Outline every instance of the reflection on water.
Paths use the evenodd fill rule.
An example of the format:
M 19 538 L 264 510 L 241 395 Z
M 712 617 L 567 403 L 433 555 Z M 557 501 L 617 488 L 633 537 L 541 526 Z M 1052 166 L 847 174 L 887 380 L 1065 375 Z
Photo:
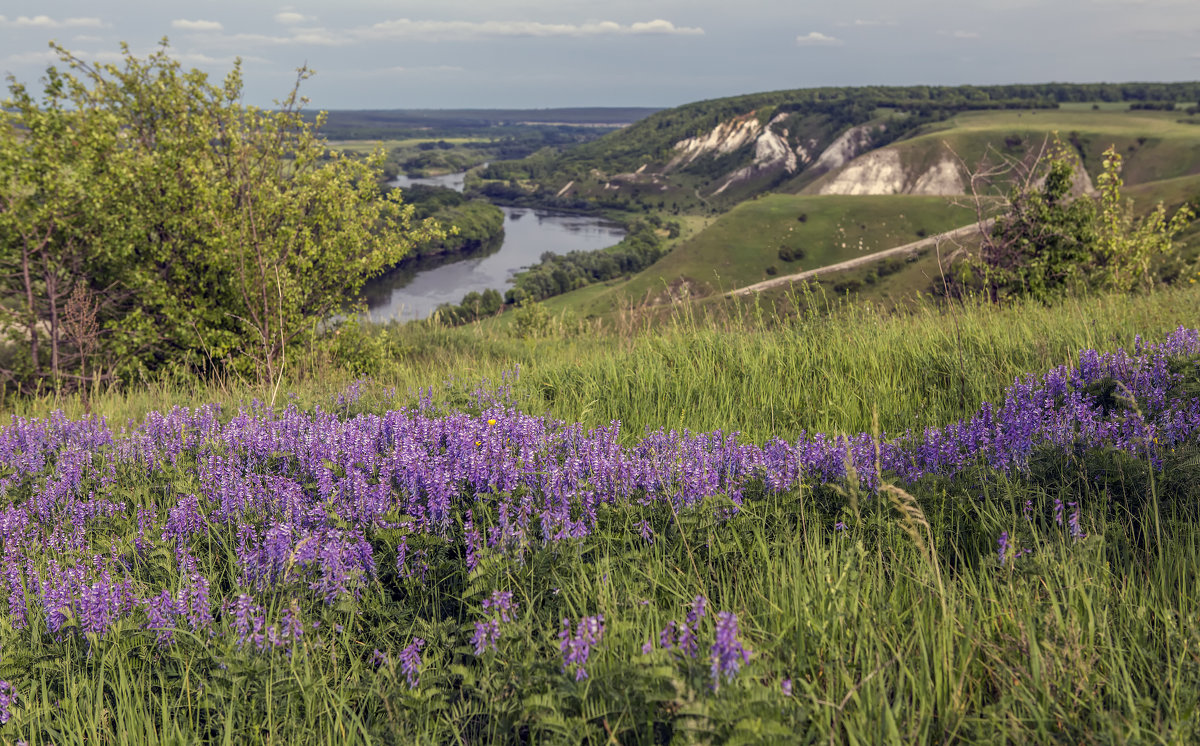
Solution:
M 503 292 L 508 288 L 511 277 L 518 271 L 537 263 L 543 253 L 563 254 L 572 251 L 588 251 L 607 247 L 619 242 L 626 233 L 620 225 L 595 218 L 523 208 L 501 207 L 505 217 L 503 242 L 499 249 L 468 256 L 457 255 L 452 258 L 432 257 L 433 263 L 447 262 L 427 269 L 425 264 L 412 268 L 404 267 L 372 281 L 364 290 L 371 319 L 378 321 L 426 318 L 441 303 L 458 303 L 466 293 L 494 288 Z
M 442 303 L 458 303 L 466 293 L 494 288 L 503 292 L 510 286 L 510 279 L 518 271 L 537 263 L 543 253 L 563 254 L 573 251 L 590 251 L 614 245 L 624 237 L 625 231 L 620 225 L 597 218 L 525 208 L 501 207 L 504 214 L 503 244 L 484 248 L 472 254 L 446 257 L 431 257 L 406 263 L 367 284 L 363 291 L 368 306 L 370 318 L 376 321 L 407 320 L 427 317 Z M 393 184 L 401 187 L 416 183 L 452 186 L 452 178 L 457 177 L 457 188 L 461 191 L 462 173 L 426 179 L 399 178 Z
M 455 173 L 428 177 L 411 177 L 402 174 L 389 184 L 394 187 L 404 188 L 416 184 L 445 187 L 460 192 L 464 191 L 466 172 Z

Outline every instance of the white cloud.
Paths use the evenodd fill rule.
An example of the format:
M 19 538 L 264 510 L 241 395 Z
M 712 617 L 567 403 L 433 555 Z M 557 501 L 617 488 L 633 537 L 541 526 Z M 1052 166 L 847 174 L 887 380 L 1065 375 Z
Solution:
M 977 32 L 961 30 L 955 30 L 951 35 L 957 39 L 975 39 L 980 38 L 980 34 Z
M 416 38 L 431 40 L 459 40 L 492 37 L 570 37 L 643 34 L 678 35 L 699 35 L 704 33 L 702 28 L 677 26 L 669 21 L 660 19 L 623 25 L 610 21 L 599 21 L 580 24 L 555 24 L 532 21 L 421 21 L 403 18 L 377 23 L 369 27 L 351 32 L 356 36 L 381 39 Z
M 57 20 L 46 15 L 28 16 L 19 16 L 11 20 L 0 14 L 0 25 L 18 27 L 51 28 L 76 27 L 87 27 L 100 28 L 106 25 L 101 19 L 93 17 L 72 17 L 61 20 Z
M 47 65 L 57 63 L 60 59 L 56 53 L 50 50 L 9 54 L 1 60 L 5 64 L 17 65 L 38 64 L 45 64 Z
M 856 19 L 851 23 L 839 23 L 838 26 L 871 27 L 893 27 L 899 24 L 894 20 L 888 19 Z
M 220 22 L 204 20 L 197 20 L 177 19 L 170 22 L 173 28 L 190 31 L 219 31 L 223 30 L 223 26 Z
M 842 40 L 836 38 L 819 32 L 814 31 L 804 35 L 800 35 L 796 37 L 796 44 L 800 46 L 838 46 L 843 44 Z
M 72 41 L 83 42 L 101 42 L 103 39 L 99 36 L 91 34 L 78 34 L 72 37 Z
M 630 27 L 630 32 L 636 34 L 661 34 L 684 35 L 704 35 L 704 29 L 697 27 L 678 27 L 669 21 L 661 19 L 657 19 L 649 22 L 635 22 Z
M 275 20 L 280 23 L 286 25 L 293 25 L 313 20 L 313 17 L 304 15 L 293 11 L 281 11 L 275 15 Z

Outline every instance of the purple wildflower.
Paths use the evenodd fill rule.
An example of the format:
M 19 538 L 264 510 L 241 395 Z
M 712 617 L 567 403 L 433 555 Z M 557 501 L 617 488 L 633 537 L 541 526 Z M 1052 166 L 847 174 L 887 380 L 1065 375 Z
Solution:
M 677 623 L 671 620 L 660 633 L 660 645 L 664 650 L 669 650 L 674 646 Z
M 713 689 L 718 689 L 722 676 L 727 681 L 731 681 L 742 665 L 749 662 L 751 652 L 746 649 L 738 638 L 739 634 L 737 616 L 731 612 L 718 612 L 715 638 L 711 650 Z
M 792 692 L 793 686 L 791 678 L 784 678 L 781 682 L 781 691 L 785 697 L 792 697 Z
M 0 724 L 7 723 L 11 716 L 10 708 L 16 700 L 17 696 L 15 688 L 8 681 L 0 680 Z
M 500 620 L 507 623 L 512 621 L 511 615 L 516 613 L 519 604 L 512 601 L 513 595 L 511 591 L 493 591 L 490 597 L 481 603 L 485 611 L 490 611 L 499 615 Z
M 422 663 L 420 652 L 426 643 L 423 639 L 414 637 L 411 643 L 400 652 L 399 657 L 402 671 L 406 677 L 407 682 L 410 688 L 416 688 L 419 684 L 419 674 Z
M 476 622 L 474 626 L 474 632 L 472 636 L 472 643 L 475 656 L 481 656 L 490 648 L 494 650 L 498 648 L 498 643 L 500 635 L 500 628 L 497 620 L 492 619 L 484 622 Z
M 1073 539 L 1078 540 L 1086 537 L 1082 530 L 1080 522 L 1081 520 L 1081 512 L 1077 503 L 1073 501 L 1068 503 L 1070 507 L 1074 508 L 1068 520 L 1068 528 L 1069 534 Z
M 1009 536 L 1007 531 L 1002 532 L 998 540 L 998 558 L 1001 566 L 1005 565 L 1009 552 L 1010 547 L 1009 542 Z
M 604 632 L 603 614 L 580 619 L 572 637 L 570 623 L 566 618 L 562 619 L 562 628 L 559 634 L 564 673 L 570 668 L 575 666 L 575 680 L 580 681 L 588 676 L 584 667 L 588 661 L 592 647 L 599 644 L 603 638 Z

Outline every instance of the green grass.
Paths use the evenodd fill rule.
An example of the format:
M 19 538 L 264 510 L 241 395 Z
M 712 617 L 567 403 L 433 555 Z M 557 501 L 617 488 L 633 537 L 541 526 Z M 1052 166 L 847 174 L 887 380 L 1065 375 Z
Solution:
M 777 494 L 753 485 L 739 506 L 720 493 L 677 513 L 669 501 L 601 505 L 592 534 L 569 541 L 483 548 L 477 569 L 464 569 L 460 539 L 467 506 L 484 534 L 499 521 L 485 495 L 456 494 L 447 536 L 407 535 L 430 563 L 428 578 L 403 580 L 395 571 L 399 527 L 365 527 L 381 574 L 357 597 L 327 607 L 297 587 L 255 592 L 274 618 L 299 596 L 307 619 L 339 634 L 308 633 L 293 655 L 260 655 L 235 646 L 227 613 L 210 640 L 185 633 L 167 650 L 133 620 L 100 637 L 71 634 L 58 640 L 37 622 L 23 630 L 0 614 L 0 679 L 14 683 L 18 696 L 0 742 L 37 744 L 320 743 L 631 743 L 1121 743 L 1188 744 L 1200 741 L 1200 601 L 1193 588 L 1200 571 L 1200 444 L 1192 441 L 1164 455 L 1161 471 L 1136 456 L 1111 452 L 1038 452 L 1027 471 L 1003 475 L 980 465 L 957 478 L 929 478 L 880 495 L 809 481 Z M 847 280 L 863 281 L 856 304 L 777 290 L 734 302 L 713 291 L 756 282 L 771 263 L 784 272 L 850 258 L 970 221 L 943 198 L 768 196 L 745 203 L 718 219 L 688 218 L 676 249 L 652 272 L 629 281 L 594 285 L 546 303 L 556 314 L 537 337 L 519 339 L 510 314 L 464 327 L 349 325 L 308 351 L 291 351 L 281 382 L 173 380 L 79 395 L 0 400 L 0 416 L 100 415 L 116 426 L 174 406 L 219 403 L 225 420 L 253 401 L 339 411 L 343 420 L 413 402 L 423 386 L 448 410 L 478 414 L 468 392 L 519 367 L 511 398 L 523 411 L 601 428 L 619 419 L 626 446 L 658 428 L 739 431 L 743 441 L 943 425 L 999 399 L 1012 380 L 1073 361 L 1080 348 L 1110 350 L 1200 322 L 1200 272 L 1192 265 L 1176 285 L 1141 296 L 1093 296 L 997 307 L 973 301 L 944 308 L 906 294 L 935 278 L 932 253 L 881 278 L 871 266 L 822 279 L 825 293 Z M 1133 114 L 1065 111 L 962 115 L 964 153 L 1036 116 L 1056 126 L 1074 123 L 1089 159 L 1109 136 L 1127 150 L 1139 210 L 1160 199 L 1174 206 L 1200 193 L 1189 137 L 1165 115 L 1139 113 L 1161 129 L 1123 132 Z M 121 503 L 125 511 L 96 522 L 64 517 L 65 536 L 101 553 L 133 557 L 133 504 L 152 506 L 164 519 L 183 493 L 199 492 L 199 458 L 187 451 L 159 467 L 105 472 L 106 449 L 80 455 L 100 496 Z M 212 525 L 188 547 L 217 594 L 242 592 L 235 555 L 240 527 Z M 563 670 L 557 635 L 562 620 L 603 613 L 607 629 L 581 682 Z M 714 687 L 708 659 L 716 611 L 734 612 L 751 658 L 737 677 Z M 475 655 L 468 640 L 475 621 L 489 617 L 481 601 L 496 590 L 511 591 L 520 608 L 502 631 L 499 650 Z M 654 642 L 699 594 L 708 599 L 709 614 L 697 627 L 697 658 L 665 650 Z M 184 587 L 178 557 L 166 543 L 133 562 L 140 579 Z M 708 294 L 695 303 L 642 307 L 636 302 L 663 291 L 664 278 L 687 278 Z M 37 488 L 0 488 L 4 550 L 23 530 L 15 518 Z M 395 654 L 416 635 L 426 640 L 419 686 L 409 688 Z M 1085 538 L 1075 540 L 1054 517 L 1055 500 L 1079 506 Z M 1001 564 L 996 555 L 1000 532 L 1027 554 Z M 779 245 L 794 241 L 807 257 L 789 266 L 777 258 Z M 343 408 L 336 396 L 361 378 L 363 399 Z M 912 145 L 915 158 L 933 158 L 932 134 Z M 1198 224 L 1186 238 L 1191 259 L 1200 241 Z M 370 661 L 376 648 L 390 655 L 378 668 Z
M 609 284 L 605 292 L 589 288 L 578 295 L 568 294 L 558 303 L 582 316 L 607 313 L 628 304 L 665 301 L 666 289 L 687 281 L 694 295 L 707 295 L 745 286 L 768 278 L 767 267 L 775 267 L 778 275 L 813 269 L 918 240 L 923 236 L 958 227 L 973 220 L 973 213 L 940 197 L 919 197 L 904 195 L 860 197 L 771 194 L 744 202 L 712 221 L 704 230 L 677 245 L 668 255 L 629 281 Z M 784 262 L 778 254 L 783 245 L 804 252 L 804 258 Z
M 1102 152 L 1111 145 L 1125 158 L 1124 179 L 1130 185 L 1200 173 L 1200 126 L 1179 122 L 1180 112 L 1127 111 L 1123 112 L 1089 111 L 1056 110 L 996 111 L 964 113 L 936 126 L 931 132 L 894 144 L 910 168 L 928 167 L 933 160 L 941 159 L 947 144 L 973 169 L 981 162 L 989 145 L 1003 155 L 1019 156 L 1028 149 L 1040 147 L 1045 137 L 1057 132 L 1064 141 L 1082 151 L 1086 168 L 1093 178 L 1100 173 Z M 1006 138 L 1020 139 L 1020 145 L 1006 145 Z
M 303 644 L 292 658 L 240 652 L 227 637 L 188 639 L 165 651 L 131 625 L 103 638 L 59 640 L 0 623 L 0 678 L 18 682 L 21 698 L 0 738 L 31 743 L 920 743 L 1195 743 L 1200 721 L 1200 600 L 1191 588 L 1200 567 L 1200 532 L 1196 530 L 1200 451 L 1194 444 L 1170 455 L 1156 475 L 1138 458 L 1105 453 L 1037 460 L 1029 473 L 1005 477 L 982 468 L 958 480 L 924 480 L 893 500 L 808 483 L 779 494 L 753 490 L 735 515 L 724 495 L 676 516 L 633 503 L 604 508 L 587 538 L 526 550 L 520 563 L 487 550 L 476 572 L 465 573 L 456 555 L 441 556 L 426 582 L 402 581 L 385 569 L 394 561 L 393 534 L 372 534 L 384 576 L 357 601 L 313 612 L 324 626 L 346 625 L 334 646 Z M 741 429 L 748 439 L 870 429 L 875 412 L 886 430 L 949 422 L 997 396 L 1014 377 L 1068 362 L 1079 348 L 1111 349 L 1197 320 L 1200 287 L 1187 287 L 1139 297 L 1109 296 L 1002 308 L 972 304 L 945 314 L 926 304 L 900 314 L 853 306 L 776 321 L 757 318 L 755 306 L 713 321 L 686 318 L 638 332 L 560 330 L 545 338 L 521 341 L 481 325 L 462 329 L 395 328 L 368 332 L 387 336 L 364 399 L 348 414 L 384 409 L 384 387 L 433 385 L 450 406 L 466 406 L 465 389 L 520 363 L 514 395 L 523 408 L 594 426 L 618 418 L 633 439 L 645 428 Z M 219 401 L 231 406 L 270 391 L 231 383 L 212 387 L 161 386 L 94 396 L 92 410 L 118 423 L 170 405 Z M 713 690 L 707 657 L 717 610 L 733 611 L 752 658 L 736 678 Z M 561 670 L 557 636 L 560 620 L 601 613 L 607 628 L 580 683 Z M 491 590 L 511 590 L 520 610 L 503 629 L 500 651 L 475 656 L 465 641 Z M 644 646 L 699 595 L 709 601 L 696 659 Z M 306 377 L 282 385 L 300 407 L 332 406 L 331 395 L 360 373 L 309 362 Z M 185 455 L 163 485 L 136 470 L 120 473 L 112 490 L 166 508 L 195 470 Z M 206 576 L 230 578 L 235 528 L 223 527 L 195 553 Z M 426 640 L 420 686 L 411 690 L 393 655 L 414 635 Z M 1072 540 L 1053 519 L 1053 500 L 1081 502 L 1085 539 Z M 81 402 L 49 398 L 4 404 L 25 414 L 43 414 L 56 405 L 78 416 Z M 995 540 L 1002 531 L 1030 555 L 999 565 Z M 1142 511 L 1149 501 L 1162 506 L 1162 538 L 1153 543 Z M 378 671 L 368 662 L 375 647 L 393 653 Z M 480 501 L 471 503 L 482 526 L 495 519 Z M 653 543 L 641 539 L 637 523 L 653 526 Z M 152 562 L 175 567 L 166 551 Z
M 946 313 L 926 301 L 891 311 L 872 306 L 838 304 L 833 310 L 795 312 L 795 299 L 780 298 L 794 309 L 780 320 L 769 302 L 714 306 L 712 314 L 656 319 L 631 313 L 610 327 L 578 322 L 553 324 L 548 337 L 518 340 L 511 330 L 482 324 L 447 329 L 413 324 L 344 332 L 356 338 L 342 345 L 336 366 L 321 356 L 288 362 L 294 377 L 281 383 L 276 401 L 294 400 L 303 406 L 330 406 L 336 394 L 354 378 L 367 374 L 376 381 L 375 391 L 394 386 L 402 392 L 448 381 L 470 387 L 520 366 L 516 394 L 528 409 L 594 427 L 620 420 L 628 437 L 638 437 L 646 427 L 737 430 L 756 442 L 772 436 L 793 437 L 801 431 L 856 432 L 870 429 L 874 410 L 887 431 L 953 421 L 1000 394 L 1015 377 L 1068 362 L 1078 349 L 1130 345 L 1137 334 L 1153 339 L 1179 326 L 1196 324 L 1200 290 L 1200 282 L 1137 297 L 1103 296 L 1071 300 L 1058 307 L 1023 302 L 1001 309 L 973 303 Z M 176 404 L 218 402 L 230 408 L 254 398 L 270 400 L 274 389 L 230 380 L 219 386 L 161 383 L 124 392 L 98 393 L 89 402 L 93 411 L 119 423 Z M 78 397 L 0 401 L 0 412 L 43 413 L 59 406 L 74 416 L 84 411 Z

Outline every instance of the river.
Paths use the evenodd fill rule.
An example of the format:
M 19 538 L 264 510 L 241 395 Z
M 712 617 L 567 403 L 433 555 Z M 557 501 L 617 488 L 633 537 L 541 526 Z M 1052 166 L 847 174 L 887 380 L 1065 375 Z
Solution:
M 466 293 L 494 288 L 503 293 L 510 285 L 510 280 L 515 273 L 538 262 L 544 252 L 561 254 L 579 250 L 590 251 L 614 245 L 624 237 L 625 231 L 619 224 L 592 217 L 528 208 L 500 207 L 504 214 L 504 237 L 499 246 L 486 247 L 473 255 L 432 258 L 423 262 L 402 265 L 369 283 L 363 290 L 370 318 L 375 321 L 408 320 L 428 317 L 441 303 L 458 303 Z M 432 184 L 462 191 L 465 174 L 451 174 L 428 178 L 399 177 L 391 184 L 402 188 L 414 184 Z

